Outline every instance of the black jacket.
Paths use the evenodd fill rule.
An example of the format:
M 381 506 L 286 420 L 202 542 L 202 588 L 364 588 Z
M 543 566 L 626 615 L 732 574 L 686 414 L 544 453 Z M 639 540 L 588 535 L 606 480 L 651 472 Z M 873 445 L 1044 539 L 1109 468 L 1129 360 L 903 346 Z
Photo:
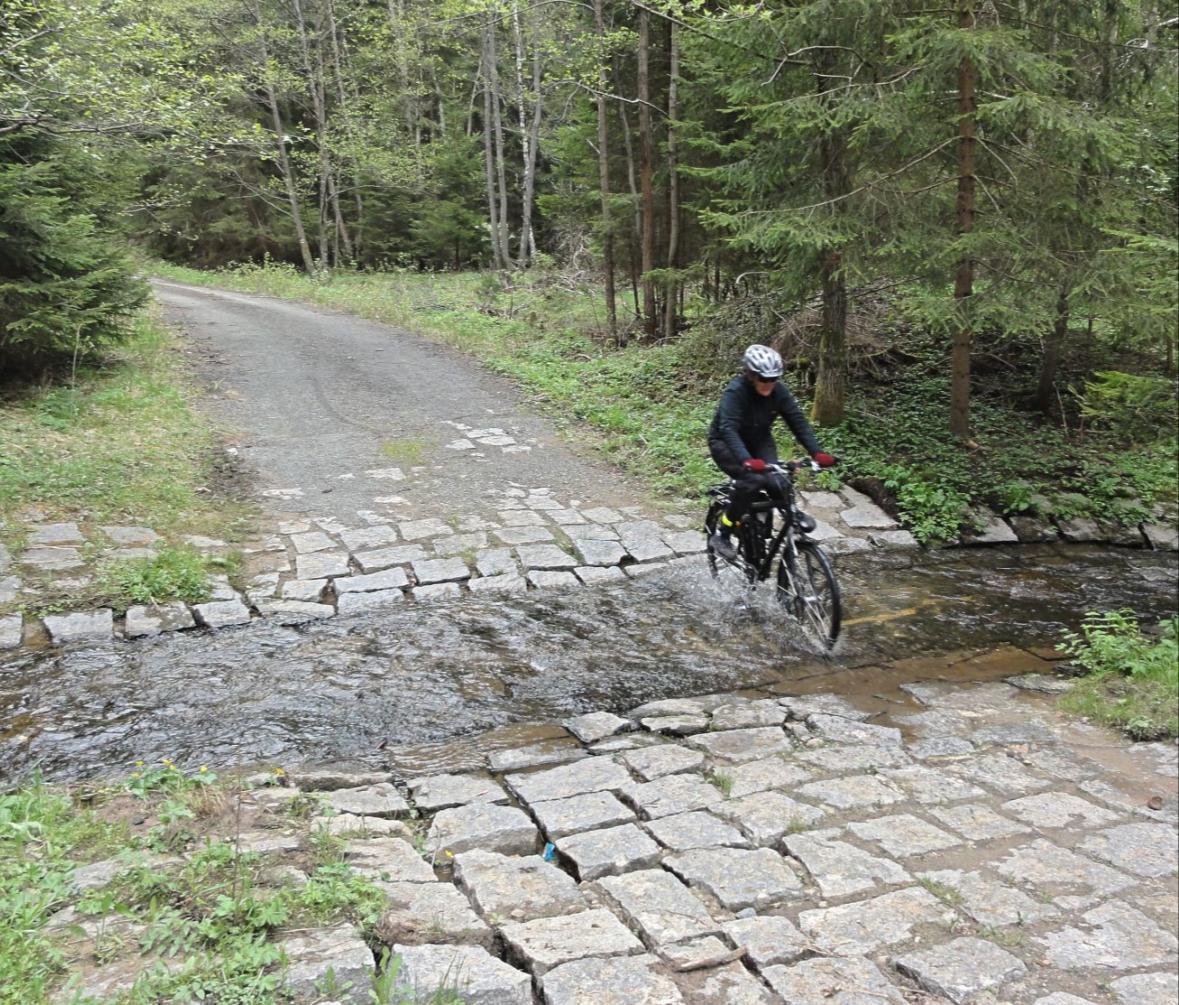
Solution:
M 776 383 L 769 396 L 761 396 L 742 374 L 727 384 L 708 432 L 710 447 L 714 454 L 720 449 L 739 464 L 772 443 L 771 425 L 779 414 L 785 421 L 798 441 L 811 455 L 822 450 L 813 430 L 792 394 L 781 380 Z

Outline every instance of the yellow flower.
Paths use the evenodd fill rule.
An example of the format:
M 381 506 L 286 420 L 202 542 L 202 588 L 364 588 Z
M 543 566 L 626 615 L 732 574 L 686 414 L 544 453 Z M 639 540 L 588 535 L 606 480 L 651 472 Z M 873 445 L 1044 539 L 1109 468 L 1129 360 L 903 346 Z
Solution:
M 208 771 L 208 767 L 204 765 L 202 765 L 199 769 L 200 774 L 201 773 L 207 773 Z
M 137 760 L 134 762 L 137 767 L 141 767 L 145 765 L 145 762 L 142 760 Z
M 273 772 L 276 776 L 280 776 L 285 774 L 284 768 L 280 767 L 274 767 Z

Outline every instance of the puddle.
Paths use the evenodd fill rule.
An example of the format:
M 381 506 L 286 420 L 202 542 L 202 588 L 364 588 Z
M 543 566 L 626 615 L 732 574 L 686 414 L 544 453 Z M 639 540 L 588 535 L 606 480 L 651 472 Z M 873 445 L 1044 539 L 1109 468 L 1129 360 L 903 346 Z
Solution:
M 348 761 L 415 771 L 459 770 L 477 763 L 490 745 L 517 746 L 550 738 L 531 725 L 599 709 L 621 711 L 651 699 L 770 686 L 795 692 L 833 691 L 849 695 L 885 719 L 914 710 L 897 685 L 913 679 L 989 680 L 1020 671 L 978 651 L 1051 647 L 1065 628 L 1075 629 L 1086 611 L 1128 607 L 1155 618 L 1175 611 L 1176 556 L 1147 552 L 1057 545 L 952 551 L 896 558 L 892 569 L 840 559 L 847 617 L 845 637 L 830 658 L 819 653 L 782 619 L 766 589 L 751 604 L 718 590 L 703 565 L 612 586 L 511 597 L 480 596 L 436 605 L 412 605 L 295 629 L 259 624 L 246 629 L 35 652 L 0 658 L 0 778 L 22 778 L 39 769 L 46 778 L 77 778 L 124 772 L 134 760 L 170 757 L 182 766 Z M 904 659 L 893 671 L 880 667 Z

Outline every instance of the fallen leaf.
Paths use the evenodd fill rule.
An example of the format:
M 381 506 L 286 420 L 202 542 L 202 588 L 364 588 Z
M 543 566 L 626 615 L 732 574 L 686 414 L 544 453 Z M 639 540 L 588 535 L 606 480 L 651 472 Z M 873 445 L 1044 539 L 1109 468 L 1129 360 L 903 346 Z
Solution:
M 1147 806 L 1152 810 L 1158 810 L 1162 809 L 1164 801 L 1161 796 L 1155 795 L 1150 798 L 1147 802 Z

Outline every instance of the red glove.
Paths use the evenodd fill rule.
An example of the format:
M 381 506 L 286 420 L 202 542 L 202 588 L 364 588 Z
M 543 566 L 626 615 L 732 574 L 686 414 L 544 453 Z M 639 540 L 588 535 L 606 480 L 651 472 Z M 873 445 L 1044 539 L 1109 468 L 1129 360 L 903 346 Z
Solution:
M 812 455 L 814 461 L 822 468 L 829 468 L 837 465 L 837 458 L 825 452 L 817 452 Z
M 763 473 L 766 469 L 766 462 L 759 458 L 747 458 L 743 463 L 743 468 L 747 471 L 753 473 Z

